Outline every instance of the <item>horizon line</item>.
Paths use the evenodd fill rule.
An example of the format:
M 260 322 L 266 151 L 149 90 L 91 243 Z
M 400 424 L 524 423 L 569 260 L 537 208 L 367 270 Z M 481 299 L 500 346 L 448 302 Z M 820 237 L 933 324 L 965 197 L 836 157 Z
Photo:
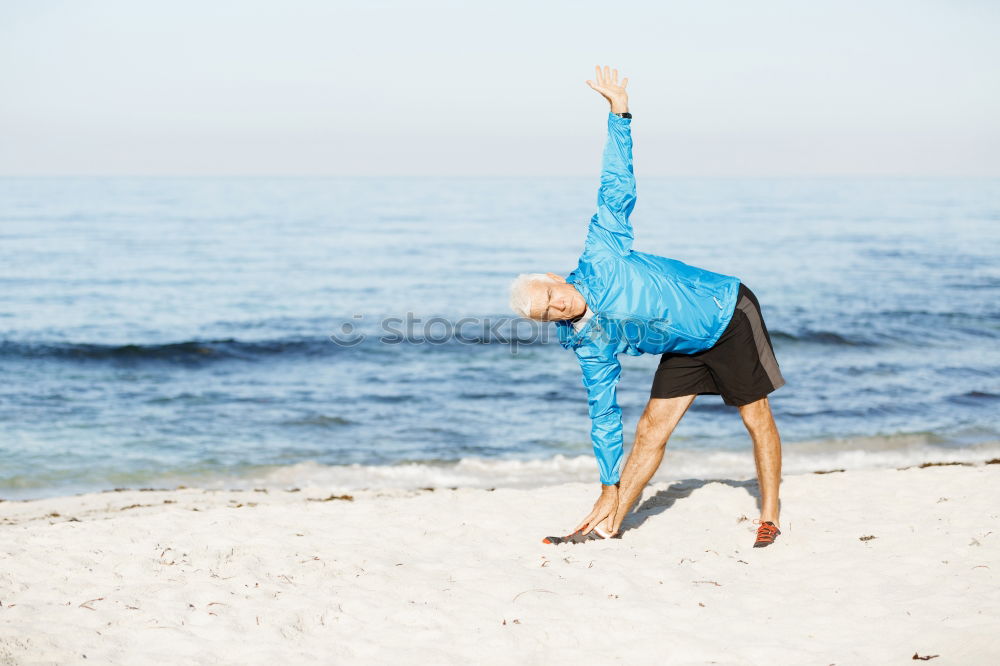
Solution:
M 493 179 L 527 180 L 596 178 L 596 174 L 562 174 L 540 175 L 508 174 L 423 174 L 419 173 L 373 174 L 244 173 L 220 173 L 211 174 L 197 173 L 68 173 L 35 174 L 0 173 L 0 179 L 117 179 L 136 178 L 159 179 L 324 179 L 355 180 L 388 179 L 458 179 L 462 180 Z M 929 173 L 896 174 L 888 173 L 811 173 L 789 174 L 775 173 L 771 174 L 668 174 L 636 176 L 637 181 L 664 179 L 691 180 L 760 180 L 829 179 L 913 180 L 922 179 L 949 180 L 1000 180 L 1000 173 L 992 174 L 983 173 L 955 174 Z

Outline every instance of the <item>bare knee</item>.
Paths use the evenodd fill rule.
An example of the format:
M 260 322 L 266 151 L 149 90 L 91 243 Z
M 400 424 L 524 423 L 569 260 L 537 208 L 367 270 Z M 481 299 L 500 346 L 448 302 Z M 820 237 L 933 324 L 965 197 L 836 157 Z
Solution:
M 747 428 L 752 431 L 761 429 L 774 427 L 774 421 L 768 400 L 766 397 L 751 403 L 739 407 L 740 414 Z
M 651 445 L 657 444 L 661 446 L 666 444 L 666 437 L 661 438 L 658 430 L 662 430 L 661 424 L 658 423 L 656 415 L 648 409 L 641 415 L 637 425 L 636 434 L 636 444 Z M 662 438 L 662 442 L 658 441 Z
M 675 426 L 695 396 L 686 396 L 681 398 L 665 399 L 651 399 L 640 417 L 637 425 L 635 445 L 643 447 L 660 448 L 664 447 Z

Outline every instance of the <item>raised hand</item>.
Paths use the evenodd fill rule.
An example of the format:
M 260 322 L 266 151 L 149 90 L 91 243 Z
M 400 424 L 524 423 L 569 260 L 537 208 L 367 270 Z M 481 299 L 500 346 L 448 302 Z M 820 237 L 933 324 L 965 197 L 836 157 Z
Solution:
M 586 80 L 587 85 L 599 93 L 609 101 L 612 113 L 624 113 L 628 111 L 628 99 L 626 89 L 628 82 L 628 77 L 623 78 L 619 84 L 617 69 L 612 69 L 607 66 L 602 67 L 596 66 L 596 80 Z

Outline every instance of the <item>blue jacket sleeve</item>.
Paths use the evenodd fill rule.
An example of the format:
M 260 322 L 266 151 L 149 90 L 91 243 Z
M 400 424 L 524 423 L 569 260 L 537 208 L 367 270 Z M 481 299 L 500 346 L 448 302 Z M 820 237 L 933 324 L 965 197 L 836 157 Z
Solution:
M 591 421 L 591 436 L 594 452 L 599 466 L 601 483 L 608 486 L 619 482 L 623 451 L 621 410 L 616 399 L 616 388 L 621 372 L 621 367 L 616 355 L 599 352 L 589 345 L 583 345 L 575 350 L 582 370 L 583 382 L 588 394 L 588 408 Z
M 633 232 L 629 217 L 634 207 L 636 194 L 632 157 L 632 142 L 630 130 L 631 119 L 621 118 L 609 113 L 608 120 L 608 136 L 604 151 L 597 213 L 591 218 L 586 244 L 586 251 L 609 250 L 618 254 L 624 254 L 632 250 Z

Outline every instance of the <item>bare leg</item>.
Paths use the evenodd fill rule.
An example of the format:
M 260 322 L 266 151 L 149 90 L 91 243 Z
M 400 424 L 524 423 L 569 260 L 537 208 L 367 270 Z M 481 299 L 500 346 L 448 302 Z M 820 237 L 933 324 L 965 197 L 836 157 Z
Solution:
M 650 399 L 638 423 L 634 444 L 622 471 L 618 495 L 618 508 L 615 514 L 609 518 L 604 528 L 613 533 L 617 532 L 623 519 L 646 485 L 661 464 L 666 442 L 679 421 L 695 398 L 695 394 L 681 397 L 664 399 L 654 398 Z
M 741 416 L 754 444 L 754 455 L 761 497 L 761 511 L 760 518 L 761 522 L 770 521 L 779 527 L 779 488 L 781 476 L 781 445 L 780 438 L 767 397 L 738 408 Z

